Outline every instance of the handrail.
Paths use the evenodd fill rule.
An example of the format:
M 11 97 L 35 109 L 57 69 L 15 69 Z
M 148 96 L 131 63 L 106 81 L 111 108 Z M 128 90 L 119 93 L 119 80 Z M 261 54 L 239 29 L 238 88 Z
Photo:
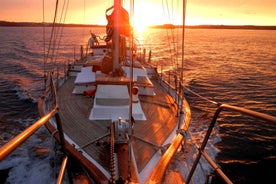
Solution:
M 64 175 L 67 163 L 68 163 L 68 156 L 65 156 L 62 163 L 59 174 L 57 179 L 56 184 L 62 184 L 62 182 Z
M 197 96 L 209 102 L 218 106 L 218 107 L 213 117 L 211 124 L 210 124 L 206 134 L 203 142 L 202 143 L 200 148 L 198 148 L 198 153 L 193 165 L 185 182 L 189 184 L 191 180 L 194 172 L 197 166 L 202 155 L 210 165 L 218 174 L 225 182 L 225 183 L 232 184 L 232 182 L 219 167 L 209 156 L 204 150 L 210 136 L 213 128 L 220 113 L 223 109 L 226 109 L 238 112 L 242 114 L 248 115 L 262 120 L 271 122 L 276 123 L 276 117 L 266 114 L 258 112 L 244 108 L 225 104 L 221 104 L 203 97 L 189 89 L 181 84 L 178 86 L 184 88 L 192 93 Z M 160 169 L 158 174 L 154 172 L 153 172 L 150 178 L 149 183 L 153 182 L 154 183 L 161 183 L 161 180 L 157 180 L 158 176 L 159 174 L 159 176 L 163 174 L 163 169 L 160 173 Z M 177 86 L 173 87 L 168 81 L 164 80 L 161 81 L 166 84 L 170 93 L 173 91 L 177 91 Z M 171 94 L 173 96 L 178 94 Z M 169 89 L 173 89 L 172 91 Z
M 47 122 L 48 122 L 50 118 L 51 118 L 57 113 L 58 109 L 56 106 L 53 110 L 43 117 L 41 118 L 32 125 L 26 129 L 22 132 L 7 143 L 0 148 L 0 161 L 1 161 L 6 157 L 13 151 L 18 147 L 25 141 L 35 132 L 42 126 Z
M 218 108 L 216 110 L 210 125 L 209 126 L 207 132 L 203 141 L 200 148 L 194 163 L 191 169 L 187 178 L 186 182 L 189 183 L 198 164 L 202 154 L 210 164 L 218 173 L 221 177 L 227 183 L 232 183 L 220 169 L 218 169 L 216 164 L 212 164 L 214 163 L 208 156 L 206 157 L 207 154 L 204 152 L 205 146 L 206 146 L 217 119 L 218 118 L 221 111 L 225 109 L 226 109 L 238 112 L 242 114 L 244 114 L 260 119 L 271 122 L 276 123 L 276 117 L 272 116 L 262 113 L 251 110 L 244 108 L 239 107 L 225 104 L 219 104 Z
M 64 157 L 61 168 L 60 169 L 59 175 L 56 182 L 57 184 L 61 184 L 63 179 L 65 170 L 68 162 L 68 157 L 66 153 L 65 146 L 65 142 L 60 117 L 58 113 L 58 106 L 57 99 L 56 86 L 54 85 L 54 81 L 52 77 L 52 75 L 50 75 L 50 90 L 52 90 L 53 95 L 54 105 L 53 109 L 48 113 L 35 122 L 34 124 L 27 128 L 11 140 L 0 148 L 0 162 L 10 154 L 23 143 L 34 133 L 41 127 L 47 123 L 50 119 L 54 117 L 56 118 L 57 126 L 59 134 L 61 144 L 63 153 L 64 153 Z M 69 171 L 69 178 L 71 184 L 72 180 Z
M 216 111 L 215 115 L 214 116 L 215 120 L 216 120 L 219 114 L 223 109 L 227 109 L 231 110 L 245 114 L 246 114 L 253 117 L 267 121 L 271 122 L 276 123 L 276 117 L 266 114 L 258 112 L 244 108 L 239 107 L 225 104 L 221 104 Z
M 173 156 L 177 151 L 177 150 L 183 141 L 186 142 L 184 132 L 186 132 L 188 129 L 191 122 L 191 112 L 190 107 L 188 103 L 184 97 L 183 101 L 185 109 L 185 114 L 183 113 L 182 112 L 181 117 L 184 123 L 180 130 L 184 133 L 178 133 L 176 137 L 172 143 L 163 155 L 153 171 L 148 181 L 147 182 L 148 184 L 155 183 L 162 183 L 162 181 L 163 177 L 168 165 L 170 162 Z
M 58 108 L 56 96 L 56 89 L 54 84 L 54 80 L 52 79 L 52 75 L 50 75 L 50 86 L 51 86 L 53 91 L 54 97 L 55 106 L 54 107 L 49 113 L 42 117 L 29 127 L 15 137 L 7 143 L 0 148 L 0 161 L 1 161 L 5 158 L 18 147 L 24 142 L 35 132 L 42 126 L 47 123 L 50 119 L 56 115 L 58 111 Z
M 202 151 L 201 152 L 201 153 L 203 156 L 214 170 L 221 176 L 221 179 L 222 177 L 224 181 L 229 184 L 232 184 L 232 182 L 224 173 L 219 167 L 206 152 Z

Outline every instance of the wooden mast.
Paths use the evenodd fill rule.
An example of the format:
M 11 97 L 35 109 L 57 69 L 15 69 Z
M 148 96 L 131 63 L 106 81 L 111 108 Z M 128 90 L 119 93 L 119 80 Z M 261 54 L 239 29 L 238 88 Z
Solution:
M 114 0 L 114 25 L 113 42 L 114 49 L 113 62 L 113 72 L 115 72 L 119 67 L 119 41 L 120 35 L 119 31 L 120 21 L 119 23 L 120 15 L 120 11 L 119 11 L 121 7 L 121 0 Z

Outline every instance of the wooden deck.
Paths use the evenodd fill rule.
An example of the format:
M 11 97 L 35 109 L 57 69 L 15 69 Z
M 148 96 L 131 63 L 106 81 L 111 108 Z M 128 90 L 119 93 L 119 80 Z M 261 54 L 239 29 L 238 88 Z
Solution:
M 99 163 L 104 166 L 105 170 L 110 170 L 109 162 L 110 158 L 110 149 L 108 144 L 109 140 L 109 129 L 110 121 L 92 121 L 88 119 L 90 113 L 93 105 L 93 98 L 80 95 L 72 94 L 75 77 L 71 77 L 58 91 L 59 101 L 59 108 L 60 115 L 63 125 L 64 132 Z M 177 121 L 175 104 L 173 100 L 166 92 L 156 81 L 152 81 L 154 85 L 156 96 L 139 96 L 141 103 L 141 105 L 147 119 L 146 121 L 136 121 L 134 127 L 134 133 L 132 137 L 132 143 L 134 150 L 135 159 L 137 163 L 139 173 L 146 165 L 149 160 L 162 145 L 169 135 L 175 128 Z

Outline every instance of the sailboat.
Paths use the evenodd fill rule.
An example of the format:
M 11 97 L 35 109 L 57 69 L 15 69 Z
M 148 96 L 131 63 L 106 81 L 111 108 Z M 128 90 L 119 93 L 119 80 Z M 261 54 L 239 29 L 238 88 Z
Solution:
M 45 92 L 38 106 L 40 114 L 43 117 L 53 109 L 58 107 L 58 118 L 53 118 L 45 125 L 49 130 L 62 144 L 67 155 L 71 157 L 83 166 L 91 178 L 98 183 L 114 183 L 120 181 L 138 183 L 161 180 L 166 168 L 182 142 L 184 133 L 189 128 L 190 116 L 189 106 L 182 94 L 160 78 L 155 68 L 144 62 L 145 58 L 138 58 L 136 51 L 133 47 L 134 43 L 132 36 L 128 13 L 122 6 L 120 0 L 115 0 L 114 5 L 106 10 L 106 15 L 108 22 L 105 40 L 106 44 L 98 45 L 92 32 L 89 42 L 91 53 L 70 64 L 66 80 L 58 85 L 58 90 L 53 83 Z
M 211 166 L 223 179 L 227 183 L 232 183 L 230 179 L 222 172 L 217 164 L 208 156 L 204 150 L 220 112 L 225 109 L 235 111 L 269 121 L 276 122 L 275 117 L 238 107 L 224 104 L 217 104 L 218 107 L 211 122 L 196 156 L 191 158 L 193 162 L 185 178 L 176 171 L 168 174 L 165 172 L 177 152 L 185 143 L 191 122 L 191 110 L 184 94 L 183 76 L 181 68 L 179 75 L 180 80 L 173 86 L 164 78 L 157 71 L 147 60 L 144 54 L 139 53 L 135 48 L 135 41 L 132 28 L 129 21 L 129 13 L 123 8 L 120 0 L 114 0 L 113 6 L 106 9 L 106 17 L 108 21 L 104 44 L 99 43 L 95 34 L 91 31 L 91 38 L 89 42 L 90 52 L 86 55 L 82 46 L 80 59 L 68 64 L 68 70 L 65 76 L 55 79 L 51 70 L 48 74 L 45 89 L 38 104 L 38 108 L 41 118 L 30 127 L 1 148 L 0 153 L 0 161 L 4 158 L 39 128 L 44 125 L 60 144 L 63 154 L 63 158 L 57 182 L 61 184 L 66 170 L 72 184 L 81 172 L 88 183 L 190 183 L 197 166 L 201 157 L 204 157 Z M 183 37 L 185 28 L 185 15 L 183 21 Z M 187 3 L 183 3 L 183 11 Z M 205 182 L 207 178 L 200 178 Z

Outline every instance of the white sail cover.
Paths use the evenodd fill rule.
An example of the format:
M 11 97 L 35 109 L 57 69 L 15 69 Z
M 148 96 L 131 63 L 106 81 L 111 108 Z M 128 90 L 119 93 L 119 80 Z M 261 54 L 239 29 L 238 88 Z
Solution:
M 130 98 L 128 90 L 128 87 L 125 85 L 98 85 L 94 100 L 94 105 L 91 111 L 89 118 L 91 120 L 116 120 L 119 118 L 125 119 L 129 119 L 129 104 Z M 134 119 L 139 120 L 144 120 L 146 119 L 144 114 L 140 105 L 140 103 L 137 103 L 132 105 L 133 109 L 133 115 Z

